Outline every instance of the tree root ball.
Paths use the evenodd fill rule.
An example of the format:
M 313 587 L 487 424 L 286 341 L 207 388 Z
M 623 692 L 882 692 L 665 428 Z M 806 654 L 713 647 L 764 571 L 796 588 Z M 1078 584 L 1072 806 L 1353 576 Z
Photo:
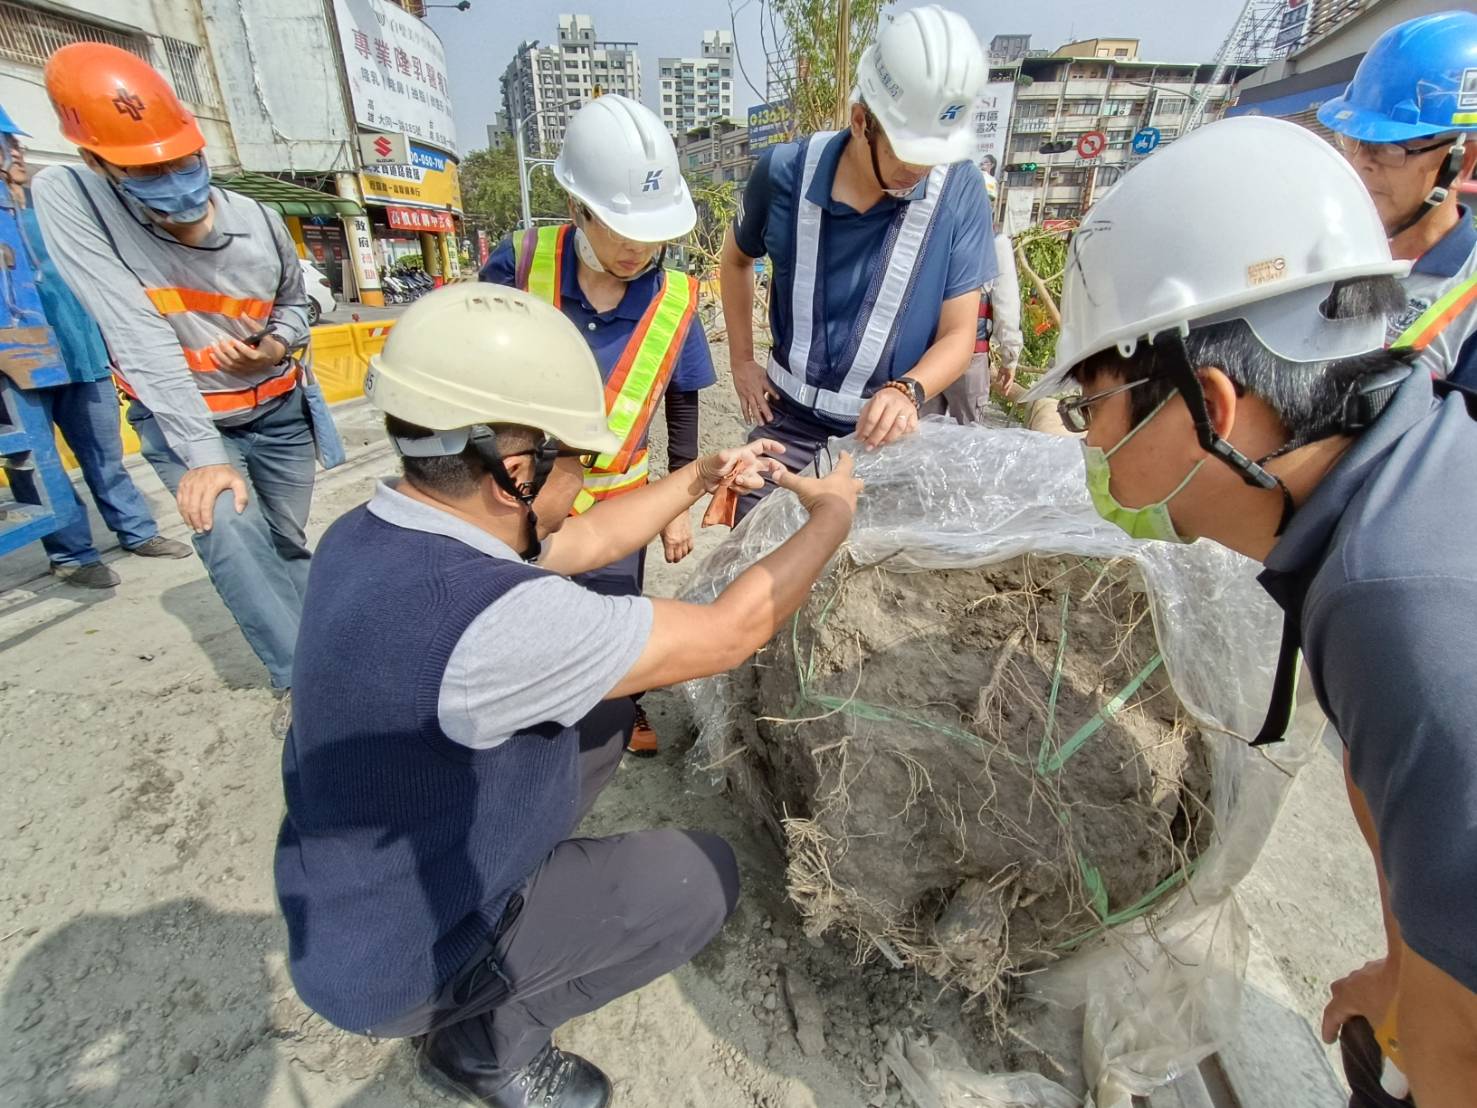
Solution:
M 998 998 L 1013 975 L 1057 959 L 1109 926 L 1152 909 L 1183 882 L 1210 833 L 1208 761 L 1197 729 L 1175 695 L 1160 657 L 1144 589 L 1131 562 L 1030 555 L 980 569 L 902 572 L 841 562 L 813 592 L 809 605 L 733 680 L 744 746 L 725 757 L 729 778 L 749 797 L 786 852 L 788 891 L 812 935 L 839 930 L 856 941 L 861 954 L 915 966 L 975 996 Z

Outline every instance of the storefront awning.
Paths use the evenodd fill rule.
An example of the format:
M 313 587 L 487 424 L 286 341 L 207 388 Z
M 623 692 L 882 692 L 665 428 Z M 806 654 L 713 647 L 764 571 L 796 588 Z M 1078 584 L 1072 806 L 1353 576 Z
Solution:
M 213 178 L 215 186 L 234 191 L 254 199 L 286 216 L 359 216 L 364 214 L 362 207 L 355 201 L 312 190 L 298 185 L 261 174 L 246 172 L 234 176 Z

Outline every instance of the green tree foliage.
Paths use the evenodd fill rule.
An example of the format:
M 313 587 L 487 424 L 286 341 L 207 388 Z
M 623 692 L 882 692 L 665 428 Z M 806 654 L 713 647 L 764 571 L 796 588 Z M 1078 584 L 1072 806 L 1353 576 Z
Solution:
M 1025 367 L 1046 368 L 1052 364 L 1059 335 L 1052 313 L 1043 302 L 1038 289 L 1023 267 L 1018 266 L 1019 271 L 1024 347 L 1020 363 Z M 1018 253 L 1040 278 L 1055 303 L 1060 304 L 1068 251 L 1065 233 L 1050 232 L 1039 226 L 1032 226 L 1013 238 Z
M 798 134 L 830 129 L 844 122 L 835 117 L 840 94 L 853 88 L 858 63 L 864 50 L 875 38 L 881 13 L 891 0 L 850 0 L 849 58 L 844 72 L 838 73 L 836 52 L 839 17 L 839 0 L 766 0 L 760 19 L 767 53 L 794 61 L 787 71 L 772 74 L 783 86 L 795 112 Z
M 697 210 L 698 220 L 694 229 L 684 242 L 690 256 L 695 262 L 695 275 L 704 276 L 717 268 L 726 231 L 737 215 L 738 199 L 737 185 L 733 182 L 715 182 L 704 176 L 695 175 L 686 177 Z
M 474 151 L 461 162 L 459 168 L 465 210 L 476 225 L 486 230 L 494 243 L 515 229 L 521 218 L 516 152 L 512 143 L 506 143 L 501 147 Z M 566 197 L 546 167 L 535 167 L 531 174 L 530 210 L 535 220 L 567 217 Z

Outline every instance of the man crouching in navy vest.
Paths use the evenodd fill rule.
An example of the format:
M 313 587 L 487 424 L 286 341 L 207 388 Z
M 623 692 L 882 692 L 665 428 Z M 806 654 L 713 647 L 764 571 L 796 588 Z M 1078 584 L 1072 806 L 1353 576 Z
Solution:
M 551 1030 L 686 963 L 714 936 L 737 905 L 738 871 L 729 845 L 710 833 L 663 828 L 598 839 L 570 837 L 616 769 L 632 723 L 631 694 L 731 669 L 754 652 L 794 613 L 849 530 L 859 487 L 848 458 L 825 480 L 794 478 L 772 457 L 784 448 L 768 439 L 703 457 L 661 480 L 570 518 L 589 458 L 619 446 L 607 422 L 599 368 L 578 330 L 556 309 L 522 291 L 479 284 L 442 288 L 411 306 L 371 365 L 366 387 L 403 459 L 404 480 L 382 484 L 371 501 L 336 521 L 320 544 L 309 581 L 294 674 L 295 712 L 283 757 L 286 808 L 274 869 L 290 939 L 289 969 L 302 1000 L 337 1026 L 366 1035 L 420 1038 L 419 1065 L 426 1078 L 476 1103 L 502 1108 L 599 1108 L 610 1102 L 610 1082 L 595 1065 L 552 1046 Z M 757 487 L 767 475 L 795 493 L 810 515 L 804 527 L 707 605 L 596 594 L 567 578 L 640 549 L 707 492 Z
M 981 287 L 995 276 L 990 210 L 981 175 L 971 160 L 970 114 L 988 75 L 984 52 L 966 19 L 934 5 L 899 13 L 861 57 L 849 130 L 815 135 L 765 152 L 745 189 L 742 209 L 724 244 L 719 272 L 733 379 L 745 418 L 759 425 L 752 437 L 778 439 L 788 447 L 784 462 L 793 471 L 808 465 L 828 438 L 852 433 L 873 450 L 914 430 L 926 404 L 962 377 L 974 353 Z M 767 367 L 754 360 L 754 260 L 767 254 L 774 266 L 769 312 L 773 342 Z M 740 497 L 732 518 L 742 518 L 768 489 Z

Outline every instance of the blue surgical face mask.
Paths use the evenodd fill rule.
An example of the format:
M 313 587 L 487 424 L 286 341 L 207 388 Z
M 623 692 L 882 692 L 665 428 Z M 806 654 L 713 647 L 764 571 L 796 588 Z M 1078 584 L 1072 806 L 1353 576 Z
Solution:
M 1119 451 L 1162 410 L 1175 393 L 1171 393 L 1115 446 L 1108 451 L 1082 443 L 1090 497 L 1099 515 L 1136 539 L 1152 539 L 1175 543 L 1195 542 L 1195 538 L 1182 536 L 1175 527 L 1168 510 L 1168 503 L 1185 488 L 1199 471 L 1205 460 L 1200 459 L 1175 489 L 1160 501 L 1138 508 L 1128 508 L 1119 503 L 1110 491 L 1110 458 Z
M 194 169 L 178 170 L 151 177 L 124 176 L 116 180 L 121 190 L 155 214 L 172 223 L 189 224 L 199 222 L 209 211 L 210 177 L 208 166 L 202 154 Z

